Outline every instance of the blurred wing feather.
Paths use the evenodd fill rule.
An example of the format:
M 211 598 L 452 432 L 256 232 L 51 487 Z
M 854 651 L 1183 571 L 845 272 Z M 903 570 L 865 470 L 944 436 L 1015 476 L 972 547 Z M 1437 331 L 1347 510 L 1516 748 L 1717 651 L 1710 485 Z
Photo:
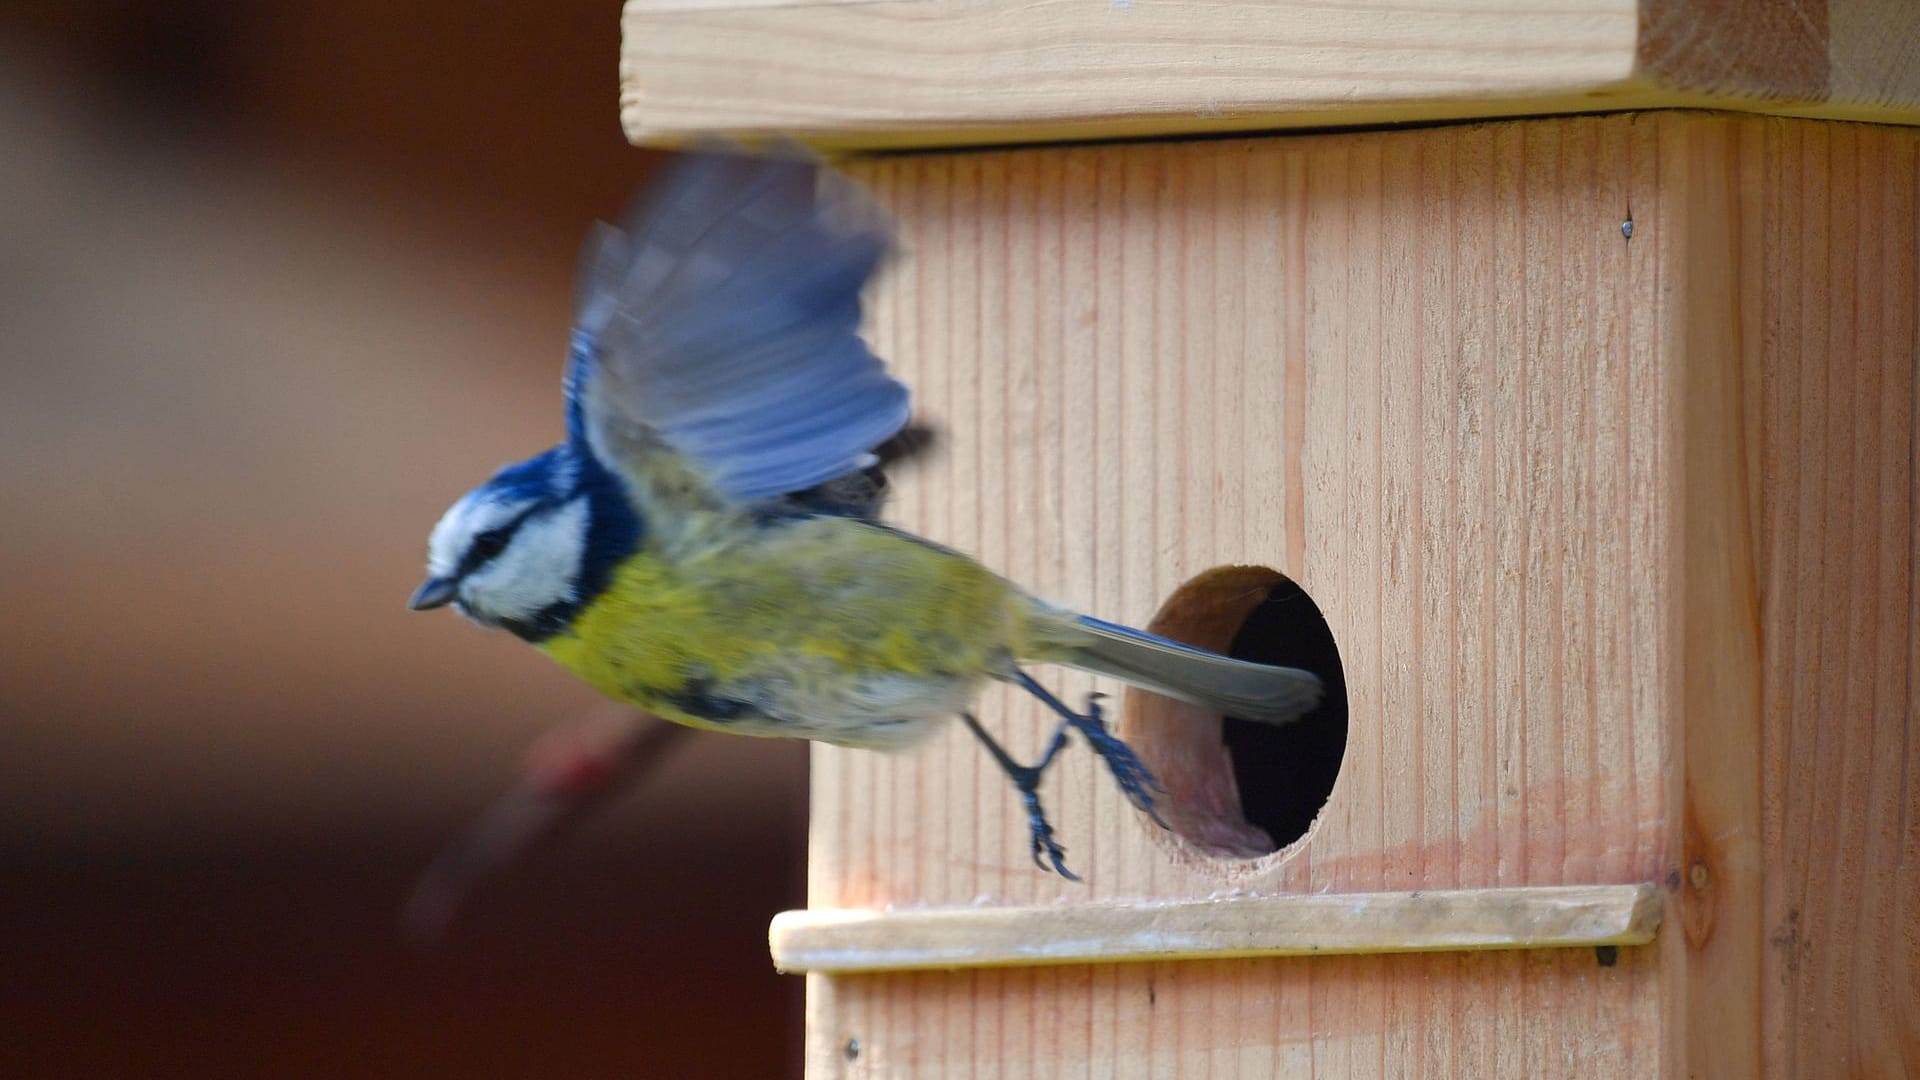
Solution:
M 739 503 L 794 493 L 872 465 L 873 451 L 908 422 L 908 393 L 860 338 L 861 290 L 890 250 L 890 230 L 882 215 L 853 183 L 806 158 L 703 151 L 686 155 L 643 197 L 624 230 L 601 226 L 590 239 L 582 264 L 576 332 L 590 344 L 593 368 L 575 379 L 586 428 L 602 454 L 619 462 L 662 445 L 682 456 L 715 492 Z

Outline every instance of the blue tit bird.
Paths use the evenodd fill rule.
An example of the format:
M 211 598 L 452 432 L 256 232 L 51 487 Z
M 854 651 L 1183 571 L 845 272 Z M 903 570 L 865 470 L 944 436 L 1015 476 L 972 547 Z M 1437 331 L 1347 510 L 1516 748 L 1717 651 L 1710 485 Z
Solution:
M 1322 685 L 1313 673 L 1228 658 L 1068 610 L 1036 598 L 966 555 L 879 522 L 886 454 L 910 428 L 909 395 L 860 337 L 862 289 L 891 252 L 891 225 L 856 183 L 803 154 L 705 148 L 679 156 L 637 201 L 623 229 L 600 224 L 585 247 L 565 386 L 566 440 L 500 472 L 453 504 L 430 533 L 427 579 L 410 601 L 415 610 L 453 605 L 472 621 L 519 635 L 605 695 L 695 728 L 887 750 L 913 746 L 949 718 L 960 718 L 1007 773 L 1026 804 L 1034 862 L 1072 878 L 1038 797 L 1039 780 L 1075 730 L 1099 756 L 1133 806 L 1157 819 L 1153 774 L 1105 725 L 1096 694 L 1082 711 L 1070 708 L 1026 671 L 1034 663 L 1061 663 L 1247 720 L 1284 724 L 1316 706 Z M 1019 765 L 970 713 L 972 699 L 992 679 L 1024 687 L 1061 718 L 1038 762 Z

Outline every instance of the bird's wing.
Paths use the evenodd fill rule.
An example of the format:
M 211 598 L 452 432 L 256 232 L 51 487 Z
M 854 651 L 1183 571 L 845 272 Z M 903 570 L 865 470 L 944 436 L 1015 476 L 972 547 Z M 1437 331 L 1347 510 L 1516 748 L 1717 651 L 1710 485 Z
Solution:
M 852 181 L 797 153 L 757 155 L 705 149 L 680 156 L 640 200 L 623 230 L 601 225 L 589 241 L 583 261 L 570 392 L 573 420 L 602 459 L 632 476 L 665 467 L 681 473 L 673 484 L 696 488 L 687 494 L 743 505 L 799 492 L 874 465 L 873 449 L 900 432 L 909 419 L 908 393 L 859 337 L 862 288 L 889 251 L 891 232 L 887 220 Z M 658 489 L 658 475 L 638 477 Z

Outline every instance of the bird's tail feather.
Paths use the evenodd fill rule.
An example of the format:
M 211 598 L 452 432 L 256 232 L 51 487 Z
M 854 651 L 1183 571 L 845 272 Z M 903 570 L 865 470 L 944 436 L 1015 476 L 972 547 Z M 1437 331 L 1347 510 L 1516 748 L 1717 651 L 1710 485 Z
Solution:
M 1273 724 L 1286 724 L 1317 707 L 1323 692 L 1321 680 L 1310 672 L 1234 659 L 1134 629 L 1081 615 L 1078 626 L 1090 635 L 1059 660 L 1069 666 L 1113 677 L 1144 689 L 1220 711 L 1235 718 Z

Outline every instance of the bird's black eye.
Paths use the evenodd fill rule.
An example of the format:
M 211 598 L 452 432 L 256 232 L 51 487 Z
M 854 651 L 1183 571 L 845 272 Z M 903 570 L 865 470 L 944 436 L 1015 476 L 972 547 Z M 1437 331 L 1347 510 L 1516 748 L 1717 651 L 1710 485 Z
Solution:
M 511 534 L 509 529 L 502 528 L 489 531 L 476 537 L 470 546 L 467 561 L 475 565 L 492 559 L 500 554 L 506 547 Z

